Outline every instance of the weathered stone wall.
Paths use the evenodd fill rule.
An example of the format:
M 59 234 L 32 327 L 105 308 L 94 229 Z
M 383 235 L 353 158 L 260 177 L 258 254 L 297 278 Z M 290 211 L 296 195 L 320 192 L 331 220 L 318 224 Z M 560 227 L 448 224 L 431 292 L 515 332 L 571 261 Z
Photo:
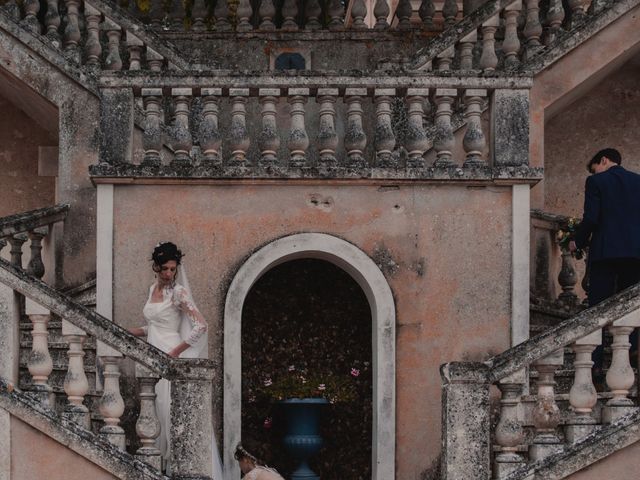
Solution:
M 11 421 L 11 478 L 20 479 L 76 480 L 84 480 L 88 478 L 95 480 L 109 480 L 117 478 L 53 439 L 16 418 L 12 416 Z
M 209 338 L 214 358 L 221 370 L 222 319 L 226 290 L 236 271 L 251 253 L 277 238 L 299 232 L 324 232 L 354 243 L 379 265 L 394 293 L 397 311 L 397 478 L 415 478 L 432 474 L 440 449 L 440 363 L 457 360 L 482 360 L 509 347 L 510 281 L 511 193 L 510 187 L 473 187 L 442 185 L 405 186 L 349 185 L 326 185 L 164 185 L 116 186 L 114 209 L 114 321 L 128 326 L 143 324 L 141 311 L 154 278 L 149 259 L 154 245 L 161 240 L 173 240 L 183 249 L 195 300 L 211 326 Z M 220 419 L 222 378 L 219 370 L 214 382 L 219 385 L 215 407 Z
M 20 212 L 53 205 L 55 198 L 55 176 L 38 175 L 38 146 L 57 146 L 58 139 L 18 108 L 6 98 L 0 95 L 0 146 L 0 189 L 3 200 L 0 204 L 0 217 Z
M 588 175 L 585 165 L 599 149 L 607 147 L 617 148 L 623 156 L 623 166 L 640 173 L 640 82 L 640 55 L 637 55 L 619 70 L 611 74 L 581 98 L 566 108 L 547 123 L 545 130 L 545 210 L 572 216 L 582 216 L 584 182 Z

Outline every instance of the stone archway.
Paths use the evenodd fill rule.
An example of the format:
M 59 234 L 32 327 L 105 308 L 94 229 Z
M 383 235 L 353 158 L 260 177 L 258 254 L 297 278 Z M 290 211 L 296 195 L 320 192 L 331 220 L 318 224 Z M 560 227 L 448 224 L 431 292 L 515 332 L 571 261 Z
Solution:
M 250 289 L 261 276 L 272 268 L 282 263 L 301 258 L 314 258 L 330 262 L 346 271 L 357 282 L 364 292 L 371 307 L 373 359 L 373 411 L 372 480 L 392 480 L 395 474 L 395 308 L 391 289 L 379 268 L 362 250 L 347 242 L 331 235 L 316 233 L 307 233 L 288 236 L 274 241 L 254 253 L 237 272 L 227 293 L 224 317 L 224 401 L 223 422 L 224 428 L 223 457 L 225 468 L 225 480 L 237 479 L 240 473 L 233 456 L 234 448 L 241 438 L 241 329 L 243 304 Z

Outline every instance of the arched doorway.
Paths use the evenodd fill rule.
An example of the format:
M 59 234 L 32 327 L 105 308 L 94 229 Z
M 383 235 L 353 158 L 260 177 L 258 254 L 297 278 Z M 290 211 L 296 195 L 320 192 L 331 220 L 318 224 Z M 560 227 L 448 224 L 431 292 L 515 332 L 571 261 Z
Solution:
M 245 300 L 242 317 L 242 442 L 259 445 L 270 466 L 274 466 L 287 478 L 295 466 L 281 443 L 285 430 L 282 408 L 277 401 L 292 397 L 326 397 L 330 403 L 323 408 L 324 414 L 323 428 L 324 446 L 312 461 L 313 470 L 324 480 L 371 478 L 372 377 L 371 373 L 372 335 L 371 308 L 361 288 L 344 270 L 325 260 L 313 259 L 298 259 L 281 264 L 268 271 L 253 285 Z
M 230 286 L 225 303 L 224 331 L 224 446 L 225 480 L 238 479 L 239 471 L 233 456 L 234 447 L 241 439 L 242 372 L 241 336 L 243 306 L 249 292 L 255 283 L 267 272 L 278 265 L 298 259 L 309 258 L 327 261 L 345 271 L 361 288 L 371 309 L 372 335 L 372 372 L 373 394 L 371 464 L 371 479 L 376 480 L 389 480 L 394 478 L 395 464 L 395 311 L 392 293 L 381 271 L 367 255 L 355 246 L 339 238 L 324 234 L 308 233 L 294 235 L 278 239 L 255 252 L 239 269 Z

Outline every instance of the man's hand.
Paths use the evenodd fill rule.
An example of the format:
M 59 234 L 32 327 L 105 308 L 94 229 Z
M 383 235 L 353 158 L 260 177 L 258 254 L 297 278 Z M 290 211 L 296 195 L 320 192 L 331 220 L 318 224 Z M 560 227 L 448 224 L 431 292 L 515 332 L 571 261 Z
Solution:
M 569 251 L 572 253 L 576 251 L 577 249 L 577 248 L 576 244 L 574 240 L 571 240 L 569 243 Z

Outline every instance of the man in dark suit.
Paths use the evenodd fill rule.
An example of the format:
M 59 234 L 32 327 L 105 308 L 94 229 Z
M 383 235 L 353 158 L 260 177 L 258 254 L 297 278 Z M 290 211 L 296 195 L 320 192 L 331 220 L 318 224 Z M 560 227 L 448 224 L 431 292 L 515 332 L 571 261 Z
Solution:
M 620 153 L 616 149 L 608 148 L 598 152 L 586 166 L 592 175 L 587 178 L 585 186 L 585 198 L 583 219 L 576 233 L 575 242 L 570 243 L 571 251 L 589 246 L 589 264 L 590 268 L 588 300 L 591 306 L 640 281 L 640 175 L 626 170 L 620 165 L 622 160 Z

